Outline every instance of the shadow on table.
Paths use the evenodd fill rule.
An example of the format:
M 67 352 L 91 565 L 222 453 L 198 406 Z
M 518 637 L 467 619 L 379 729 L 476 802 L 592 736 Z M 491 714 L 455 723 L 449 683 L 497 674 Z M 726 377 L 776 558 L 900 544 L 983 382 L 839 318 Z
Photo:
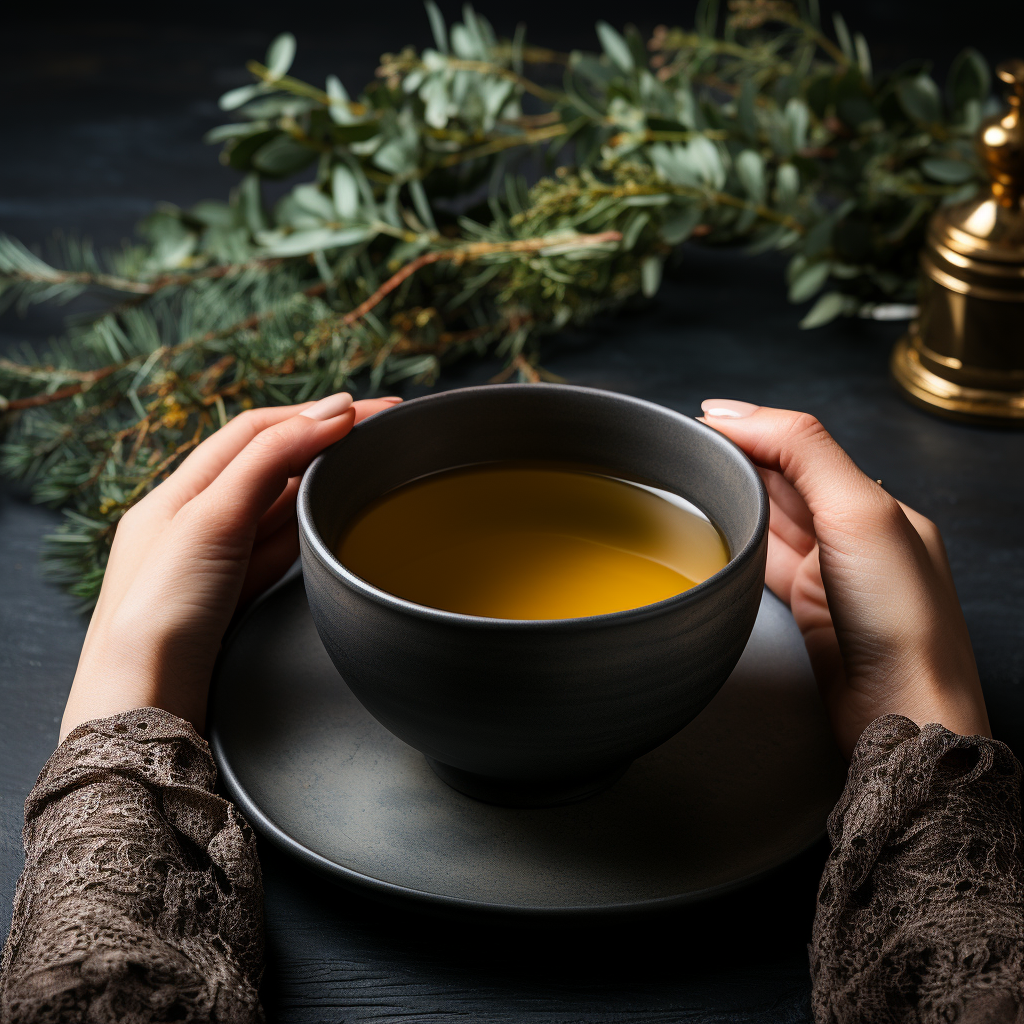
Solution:
M 317 1020 L 327 1005 L 346 1012 L 338 1020 L 445 1019 L 471 1014 L 472 1020 L 635 1021 L 718 1020 L 809 1020 L 807 957 L 817 886 L 828 848 L 823 839 L 788 864 L 755 883 L 709 901 L 659 913 L 576 919 L 505 919 L 482 912 L 439 913 L 370 899 L 340 886 L 262 842 L 260 850 L 265 876 L 267 919 L 267 966 L 262 993 L 269 1019 Z M 713 1007 L 725 1016 L 704 1016 Z

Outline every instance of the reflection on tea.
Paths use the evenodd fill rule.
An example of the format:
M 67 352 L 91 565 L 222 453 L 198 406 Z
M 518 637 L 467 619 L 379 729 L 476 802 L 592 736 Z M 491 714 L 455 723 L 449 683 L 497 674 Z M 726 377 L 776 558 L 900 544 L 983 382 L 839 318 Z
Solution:
M 689 589 L 724 567 L 730 555 L 719 533 L 704 517 L 646 487 L 591 473 L 537 463 L 492 463 L 430 475 L 390 492 L 361 512 L 346 530 L 336 550 L 343 565 L 381 590 L 420 604 L 459 613 L 507 619 L 559 619 L 610 613 L 654 603 Z

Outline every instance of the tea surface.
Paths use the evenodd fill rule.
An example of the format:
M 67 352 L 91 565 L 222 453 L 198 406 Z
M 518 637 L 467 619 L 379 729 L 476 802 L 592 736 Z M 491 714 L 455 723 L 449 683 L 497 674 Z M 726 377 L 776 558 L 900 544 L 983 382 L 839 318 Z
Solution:
M 641 486 L 586 472 L 514 463 L 494 463 L 433 474 L 392 491 L 362 511 L 347 528 L 336 550 L 341 562 L 354 573 L 380 589 L 413 602 L 463 614 L 509 619 L 561 619 L 608 613 L 650 604 L 683 592 L 723 568 L 730 557 L 721 535 L 706 519 Z

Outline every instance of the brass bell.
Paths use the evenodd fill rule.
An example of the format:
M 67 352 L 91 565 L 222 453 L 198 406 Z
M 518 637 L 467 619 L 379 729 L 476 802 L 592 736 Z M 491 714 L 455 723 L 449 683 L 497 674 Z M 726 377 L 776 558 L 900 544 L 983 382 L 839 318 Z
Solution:
M 1011 60 L 997 67 L 998 78 L 1012 87 L 1009 112 L 983 122 L 977 145 L 991 177 L 991 188 L 968 202 L 938 210 L 930 221 L 926 244 L 921 254 L 920 317 L 895 347 L 891 361 L 892 375 L 909 398 L 932 411 L 958 419 L 1024 424 L 1024 126 L 1021 115 L 1024 96 L 1024 60 Z

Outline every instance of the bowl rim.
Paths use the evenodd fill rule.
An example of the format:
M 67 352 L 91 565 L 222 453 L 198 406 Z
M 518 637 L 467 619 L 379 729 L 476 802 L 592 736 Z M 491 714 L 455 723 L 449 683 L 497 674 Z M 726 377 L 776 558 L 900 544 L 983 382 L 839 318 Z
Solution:
M 700 601 L 707 595 L 721 590 L 736 573 L 756 556 L 768 532 L 769 504 L 766 488 L 752 461 L 735 443 L 713 428 L 665 406 L 618 392 L 567 384 L 536 383 L 482 385 L 451 389 L 418 397 L 384 411 L 388 415 L 401 415 L 404 410 L 429 402 L 438 402 L 469 392 L 520 391 L 569 392 L 596 395 L 655 411 L 686 425 L 685 429 L 707 430 L 710 437 L 748 470 L 758 492 L 757 520 L 749 540 L 720 570 L 700 583 L 679 594 L 648 605 L 590 616 L 554 619 L 509 619 L 470 615 L 419 604 L 397 596 L 373 585 L 347 568 L 323 540 L 313 518 L 310 494 L 316 475 L 334 444 L 317 455 L 302 475 L 296 505 L 300 535 L 319 563 L 342 584 L 383 606 L 424 620 L 467 628 L 557 631 L 567 629 L 599 628 L 658 616 Z M 374 415 L 353 428 L 358 430 L 375 420 Z

